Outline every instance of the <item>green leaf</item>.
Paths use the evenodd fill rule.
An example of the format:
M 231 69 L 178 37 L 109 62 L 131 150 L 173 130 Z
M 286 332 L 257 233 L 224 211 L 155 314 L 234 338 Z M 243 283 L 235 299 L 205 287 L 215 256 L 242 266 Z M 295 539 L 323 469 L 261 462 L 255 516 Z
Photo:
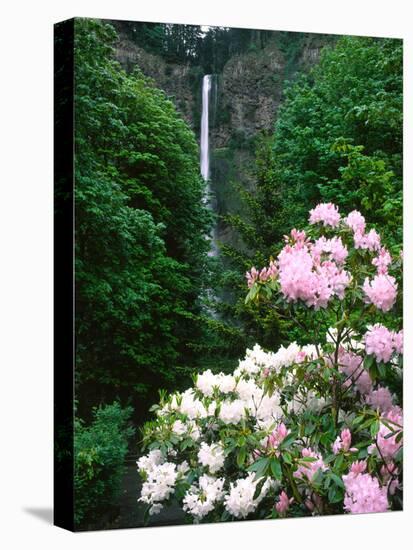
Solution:
M 343 454 L 339 454 L 336 459 L 334 464 L 334 468 L 339 471 L 343 463 L 344 459 L 344 458 Z
M 297 436 L 298 435 L 294 432 L 295 433 L 291 433 L 286 437 L 285 437 L 281 444 L 280 448 L 284 448 L 283 449 L 287 448 L 296 440 Z
M 246 456 L 246 448 L 244 447 L 240 447 L 237 453 L 237 464 L 240 468 L 244 465 Z
M 279 480 L 283 479 L 282 478 L 282 470 L 281 465 L 279 461 L 276 457 L 273 457 L 270 464 L 272 473 L 275 478 Z
M 380 425 L 380 424 L 379 420 L 375 420 L 371 423 L 370 428 L 370 432 L 372 437 L 375 438 L 375 437 L 379 431 Z
M 335 484 L 343 489 L 344 489 L 344 484 L 342 480 L 339 476 L 332 472 L 331 472 L 328 474 L 335 483 Z
M 262 457 L 255 462 L 247 468 L 247 471 L 251 471 L 256 473 L 256 478 L 262 477 L 267 469 L 269 465 L 270 459 L 269 457 Z

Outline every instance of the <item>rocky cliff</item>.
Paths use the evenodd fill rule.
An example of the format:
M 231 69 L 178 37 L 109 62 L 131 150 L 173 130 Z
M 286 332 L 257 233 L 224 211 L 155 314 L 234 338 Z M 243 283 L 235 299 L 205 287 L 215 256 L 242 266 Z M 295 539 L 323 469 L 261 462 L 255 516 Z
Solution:
M 183 65 L 168 63 L 160 56 L 152 54 L 137 46 L 133 42 L 121 35 L 116 45 L 116 57 L 124 69 L 129 72 L 139 67 L 142 72 L 153 79 L 155 86 L 165 91 L 168 96 L 172 100 L 187 122 L 193 127 L 194 94 L 191 86 L 193 78 L 191 71 L 191 67 L 187 64 Z
M 292 78 L 297 71 L 306 70 L 318 61 L 321 49 L 331 39 L 321 35 L 290 33 L 284 44 L 280 43 L 280 33 L 274 32 L 273 38 L 262 48 L 251 47 L 248 51 L 231 56 L 224 65 L 221 73 L 213 76 L 210 105 L 210 144 L 212 189 L 215 195 L 214 204 L 218 215 L 222 216 L 229 212 L 242 212 L 242 204 L 232 186 L 233 182 L 239 183 L 251 190 L 254 185 L 253 170 L 256 138 L 262 131 L 272 131 L 282 99 L 286 80 Z M 163 89 L 198 136 L 200 129 L 202 68 L 193 64 L 178 64 L 165 61 L 161 56 L 152 54 L 132 42 L 122 31 L 122 27 L 118 27 L 119 40 L 116 46 L 116 58 L 128 72 L 138 66 L 142 72 L 153 79 L 155 86 Z M 217 235 L 219 240 L 226 242 L 236 240 L 232 232 L 222 219 L 218 222 Z

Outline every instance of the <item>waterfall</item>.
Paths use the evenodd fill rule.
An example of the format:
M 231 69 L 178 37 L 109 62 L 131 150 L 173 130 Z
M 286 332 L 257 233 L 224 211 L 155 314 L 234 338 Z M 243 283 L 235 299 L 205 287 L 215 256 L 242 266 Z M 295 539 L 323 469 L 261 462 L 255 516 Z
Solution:
M 211 210 L 214 210 L 214 204 L 211 203 L 210 168 L 209 139 L 209 106 L 210 100 L 212 75 L 204 75 L 202 83 L 202 107 L 201 126 L 200 149 L 200 168 L 201 174 L 206 183 L 206 203 Z M 218 255 L 218 247 L 216 241 L 216 227 L 214 227 L 209 237 L 211 247 L 208 255 L 214 257 Z
M 204 180 L 209 181 L 209 102 L 211 86 L 211 75 L 204 75 L 202 85 L 202 106 L 201 129 L 200 149 L 201 157 L 200 159 L 201 171 Z

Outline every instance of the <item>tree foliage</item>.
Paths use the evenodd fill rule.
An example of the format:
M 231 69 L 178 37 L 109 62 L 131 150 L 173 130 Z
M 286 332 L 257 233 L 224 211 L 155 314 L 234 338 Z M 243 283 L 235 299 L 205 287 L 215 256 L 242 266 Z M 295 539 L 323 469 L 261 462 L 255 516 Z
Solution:
M 286 87 L 285 97 L 278 113 L 273 134 L 262 135 L 257 147 L 255 178 L 255 189 L 241 191 L 246 214 L 239 216 L 231 214 L 227 220 L 243 239 L 243 248 L 225 245 L 223 254 L 230 266 L 224 278 L 231 281 L 233 307 L 228 316 L 249 316 L 251 329 L 255 332 L 257 341 L 264 345 L 278 344 L 267 327 L 274 327 L 274 312 L 254 310 L 243 304 L 242 281 L 248 265 L 263 265 L 263 259 L 275 255 L 274 245 L 292 227 L 301 225 L 306 218 L 308 209 L 319 201 L 334 202 L 343 210 L 359 209 L 365 211 L 374 226 L 383 228 L 383 242 L 392 252 L 397 253 L 402 239 L 402 46 L 400 40 L 350 37 L 343 37 L 333 46 L 323 48 L 319 63 L 308 74 L 302 73 Z M 286 335 L 298 330 L 278 319 L 278 330 Z
M 113 506 L 114 501 L 120 492 L 122 477 L 124 473 L 124 460 L 128 450 L 128 440 L 135 432 L 134 428 L 128 425 L 133 409 L 129 407 L 122 409 L 118 403 L 114 402 L 113 404 L 93 409 L 93 420 L 89 426 L 77 418 L 75 424 L 74 455 L 75 524 L 78 529 L 88 520 L 95 521 L 101 512 Z
M 77 389 L 91 403 L 113 398 L 127 387 L 127 394 L 144 395 L 160 387 L 178 383 L 183 370 L 193 367 L 193 353 L 190 346 L 201 330 L 196 318 L 200 314 L 203 288 L 208 269 L 206 264 L 208 244 L 204 236 L 209 232 L 210 216 L 202 201 L 204 186 L 198 171 L 198 151 L 194 135 L 177 113 L 172 103 L 138 71 L 128 76 L 113 59 L 112 44 L 116 36 L 111 26 L 92 20 L 76 20 L 75 44 L 76 158 L 76 325 Z
M 400 40 L 348 37 L 342 37 L 333 48 L 324 48 L 320 61 L 308 75 L 303 75 L 288 87 L 275 127 L 272 166 L 275 178 L 288 188 L 292 215 L 294 221 L 301 217 L 309 206 L 320 200 L 332 200 L 344 208 L 363 208 L 369 215 L 373 223 L 392 224 L 392 237 L 400 238 L 401 233 L 394 226 L 394 221 L 401 218 L 402 164 L 402 46 Z

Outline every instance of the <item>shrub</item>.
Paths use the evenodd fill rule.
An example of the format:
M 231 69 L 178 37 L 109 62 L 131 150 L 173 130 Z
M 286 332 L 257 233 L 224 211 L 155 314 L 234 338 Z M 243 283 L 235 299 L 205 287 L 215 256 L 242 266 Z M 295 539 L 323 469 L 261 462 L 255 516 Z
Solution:
M 102 407 L 94 408 L 92 423 L 88 427 L 79 417 L 75 421 L 75 437 L 74 441 L 75 461 L 75 524 L 78 525 L 95 515 L 109 509 L 120 490 L 122 476 L 124 472 L 124 461 L 128 448 L 128 440 L 134 433 L 134 429 L 128 425 L 128 421 L 133 411 L 131 407 L 121 408 L 118 402 Z
M 402 253 L 390 255 L 375 229 L 367 231 L 364 217 L 356 210 L 343 218 L 334 204 L 320 204 L 310 212 L 309 227 L 304 231 L 293 230 L 270 265 L 259 270 L 252 268 L 247 275 L 249 290 L 246 300 L 269 303 L 282 316 L 298 323 L 301 334 L 311 338 L 311 344 L 303 345 L 293 342 L 274 353 L 265 351 L 257 345 L 247 353 L 232 375 L 207 371 L 194 378 L 194 387 L 184 392 L 162 397 L 160 404 L 153 407 L 157 417 L 143 428 L 144 446 L 149 452 L 138 460 L 138 469 L 144 481 L 139 501 L 148 504 L 148 514 L 158 513 L 165 504 L 177 500 L 192 522 L 385 511 L 402 507 L 402 447 L 403 443 L 402 376 L 403 333 L 400 329 Z

